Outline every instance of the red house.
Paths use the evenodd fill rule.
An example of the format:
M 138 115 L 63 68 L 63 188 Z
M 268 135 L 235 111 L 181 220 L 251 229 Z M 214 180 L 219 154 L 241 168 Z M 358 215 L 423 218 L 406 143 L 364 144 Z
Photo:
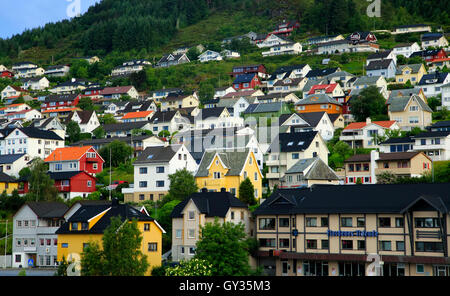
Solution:
M 76 107 L 78 103 L 81 98 L 81 94 L 67 94 L 63 95 L 48 95 L 41 106 L 41 111 L 45 111 L 49 109 L 59 109 L 63 108 L 64 109 L 74 107 Z
M 258 64 L 260 65 L 255 65 L 237 66 L 233 67 L 233 71 L 230 75 L 235 78 L 236 78 L 241 75 L 248 74 L 253 74 L 255 73 L 259 75 L 257 76 L 264 77 L 267 75 L 267 71 L 264 65 L 262 64 Z
M 261 81 L 256 73 L 252 73 L 254 74 L 246 74 L 240 75 L 234 80 L 233 84 L 233 88 L 236 90 L 244 90 L 255 89 L 256 86 L 258 86 L 262 85 Z
M 377 41 L 377 39 L 375 35 L 371 32 L 355 32 L 353 33 L 347 37 L 347 39 L 355 44 L 362 43 L 370 42 L 371 43 L 376 43 Z
M 276 28 L 270 33 L 268 34 L 272 34 L 284 37 L 290 36 L 294 30 L 295 30 L 300 27 L 300 23 L 297 21 L 287 21 L 289 22 L 284 21 L 280 24 L 278 24 Z
M 411 54 L 410 58 L 418 56 L 425 60 L 427 62 L 437 62 L 441 61 L 446 60 L 448 59 L 448 55 L 447 55 L 445 50 L 443 49 L 437 49 L 433 50 L 427 50 L 415 52 Z
M 44 161 L 49 164 L 49 171 L 53 173 L 63 172 L 67 172 L 82 171 L 92 175 L 102 172 L 104 160 L 95 149 L 91 146 L 85 146 L 81 147 L 72 147 L 58 148 L 53 151 Z
M 0 73 L 0 78 L 12 78 L 14 77 L 14 73 L 10 71 L 6 70 L 1 72 Z

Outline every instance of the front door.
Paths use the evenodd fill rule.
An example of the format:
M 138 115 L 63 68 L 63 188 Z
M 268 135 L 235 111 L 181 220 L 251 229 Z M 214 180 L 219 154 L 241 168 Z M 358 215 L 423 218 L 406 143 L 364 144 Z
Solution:
M 289 267 L 288 261 L 283 261 L 281 262 L 282 264 L 282 276 L 286 276 L 288 275 Z

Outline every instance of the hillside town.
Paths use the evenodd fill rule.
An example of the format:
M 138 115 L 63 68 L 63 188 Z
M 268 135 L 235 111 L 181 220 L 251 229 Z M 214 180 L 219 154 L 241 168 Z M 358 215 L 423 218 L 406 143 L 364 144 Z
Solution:
M 382 263 L 378 276 L 450 276 L 450 260 L 448 255 L 450 219 L 450 48 L 446 33 L 423 24 L 414 24 L 391 29 L 389 35 L 420 34 L 420 42 L 392 44 L 390 49 L 380 48 L 376 31 L 312 37 L 298 43 L 291 38 L 301 25 L 298 20 L 282 22 L 270 32 L 231 36 L 223 40 L 220 53 L 199 45 L 175 48 L 156 61 L 142 59 L 124 60 L 111 71 L 105 83 L 71 75 L 71 64 L 45 66 L 26 61 L 0 66 L 0 77 L 9 83 L 1 90 L 0 127 L 0 161 L 1 219 L 9 223 L 0 247 L 10 250 L 0 260 L 0 267 L 55 270 L 68 259 L 76 260 L 75 254 L 82 254 L 91 241 L 101 242 L 115 216 L 123 222 L 134 220 L 142 237 L 140 248 L 149 263 L 145 275 L 154 274 L 152 270 L 195 259 L 204 225 L 214 222 L 240 224 L 246 237 L 256 240 L 257 248 L 249 256 L 249 265 L 266 276 L 368 276 L 368 254 L 380 255 Z M 231 72 L 219 73 L 233 82 L 213 90 L 206 98 L 201 89 L 189 90 L 177 87 L 138 91 L 137 85 L 118 85 L 114 80 L 140 74 L 150 68 L 170 68 L 175 71 L 185 64 L 218 64 L 236 60 Z M 321 67 L 303 63 L 268 68 L 266 63 L 248 64 L 229 46 L 234 40 L 245 41 L 260 51 L 260 56 L 272 64 L 272 57 L 289 55 L 321 60 Z M 356 54 L 364 54 L 364 62 L 354 74 L 329 62 L 331 58 L 349 59 Z M 102 56 L 74 57 L 91 65 L 101 62 Z M 187 56 L 193 47 L 198 53 L 194 61 Z M 7 198 L 20 202 L 14 206 L 6 207 Z

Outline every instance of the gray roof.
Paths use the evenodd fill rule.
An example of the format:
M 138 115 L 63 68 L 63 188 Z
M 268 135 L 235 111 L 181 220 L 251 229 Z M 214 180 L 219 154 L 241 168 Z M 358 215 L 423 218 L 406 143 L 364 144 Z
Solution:
M 389 68 L 389 67 L 393 62 L 393 60 L 391 59 L 385 59 L 383 60 L 376 60 L 372 61 L 366 66 L 366 70 L 380 70 Z
M 110 124 L 106 124 L 102 125 L 103 128 L 105 132 L 125 131 L 130 131 L 134 129 L 140 129 L 142 128 L 150 122 L 146 121 L 142 121 L 140 122 L 132 122 L 122 123 Z
M 244 112 L 244 114 L 263 113 L 274 112 L 278 112 L 283 109 L 282 108 L 283 104 L 282 102 L 277 102 L 273 103 L 267 103 L 253 104 L 249 105 L 247 109 Z
M 196 177 L 206 177 L 209 175 L 208 168 L 217 153 L 217 154 L 222 162 L 229 170 L 225 176 L 239 176 L 246 162 L 248 156 L 250 152 L 250 149 L 246 149 L 242 152 L 240 151 L 224 152 L 208 151 L 204 153 L 203 157 L 197 172 Z
M 389 98 L 387 102 L 387 104 L 389 104 L 391 99 L 397 97 L 407 96 L 418 95 L 420 94 L 421 88 L 411 88 L 407 89 L 404 89 L 392 90 L 389 96 Z
M 67 211 L 69 207 L 65 204 L 61 202 L 27 202 L 26 205 L 28 205 L 37 216 L 41 218 L 59 218 L 63 217 L 66 211 Z
M 17 160 L 24 156 L 26 154 L 9 154 L 5 155 L 0 155 L 0 164 L 9 164 L 13 163 Z
M 172 145 L 165 147 L 161 146 L 157 147 L 147 147 L 141 154 L 133 164 L 155 163 L 168 162 L 175 156 L 176 152 L 180 149 L 182 145 Z
M 303 173 L 304 179 L 309 180 L 338 180 L 340 179 L 332 169 L 318 157 L 314 158 L 300 160 L 286 172 L 286 174 Z M 311 167 L 307 173 L 305 175 L 305 170 L 309 168 Z
M 378 80 L 379 80 L 381 76 L 370 76 L 372 77 L 366 76 L 361 76 L 363 77 L 359 77 L 354 83 L 354 85 L 375 85 Z
M 226 108 L 232 107 L 241 99 L 239 98 L 232 98 L 228 99 L 220 99 L 218 103 L 217 102 L 217 107 L 228 107 Z
M 415 95 L 402 97 L 397 97 L 390 99 L 389 104 L 389 111 L 392 112 L 403 112 L 405 109 L 408 103 L 412 98 L 415 99 L 420 106 L 423 111 L 432 112 L 433 112 L 431 108 L 419 97 L 419 96 Z
M 315 104 L 326 104 L 330 103 L 338 105 L 342 105 L 339 103 L 333 98 L 325 94 L 311 94 L 313 95 L 309 95 L 303 99 L 302 99 L 295 104 L 296 105 Z
M 401 65 L 397 66 L 397 68 L 396 75 L 400 75 L 402 74 L 402 70 L 406 67 L 407 67 L 411 68 L 412 72 L 412 74 L 414 74 L 418 73 L 420 69 L 423 65 L 424 64 L 411 64 L 407 65 Z

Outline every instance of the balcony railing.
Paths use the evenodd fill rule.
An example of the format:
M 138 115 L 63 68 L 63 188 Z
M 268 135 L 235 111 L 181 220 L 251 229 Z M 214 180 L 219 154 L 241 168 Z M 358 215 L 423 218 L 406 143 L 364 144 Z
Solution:
M 438 231 L 426 231 L 416 230 L 416 237 L 419 238 L 431 238 L 440 239 L 442 236 L 441 231 L 437 230 Z

